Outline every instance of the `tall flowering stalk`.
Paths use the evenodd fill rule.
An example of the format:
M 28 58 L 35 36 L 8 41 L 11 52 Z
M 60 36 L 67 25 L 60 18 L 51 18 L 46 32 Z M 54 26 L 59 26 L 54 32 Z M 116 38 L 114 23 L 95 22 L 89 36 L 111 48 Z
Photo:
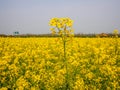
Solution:
M 118 52 L 118 36 L 119 32 L 116 28 L 113 32 L 115 39 L 115 54 L 119 53 Z
M 116 28 L 113 32 L 114 36 L 117 38 L 119 33 L 117 29 Z
M 52 26 L 51 30 L 53 35 L 55 34 L 59 35 L 62 39 L 64 52 L 64 61 L 66 69 L 66 89 L 70 88 L 69 87 L 68 76 L 68 62 L 66 58 L 66 43 L 69 39 L 68 40 L 69 36 L 71 38 L 74 36 L 72 27 L 73 23 L 73 22 L 74 21 L 69 18 L 52 18 L 49 23 L 50 25 L 51 26 Z

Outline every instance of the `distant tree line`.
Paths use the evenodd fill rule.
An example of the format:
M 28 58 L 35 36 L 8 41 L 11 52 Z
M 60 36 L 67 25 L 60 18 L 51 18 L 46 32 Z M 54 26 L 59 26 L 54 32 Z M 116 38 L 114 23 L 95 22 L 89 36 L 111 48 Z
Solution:
M 22 34 L 12 35 L 0 34 L 0 37 L 59 37 L 59 35 L 45 34 Z M 89 37 L 89 38 L 98 37 L 102 38 L 105 37 L 103 38 L 108 37 L 114 37 L 114 34 L 110 33 L 106 33 L 94 34 L 96 33 L 90 34 L 83 34 L 79 33 L 74 35 L 76 37 L 86 38 Z M 120 34 L 118 34 L 118 37 L 120 37 Z

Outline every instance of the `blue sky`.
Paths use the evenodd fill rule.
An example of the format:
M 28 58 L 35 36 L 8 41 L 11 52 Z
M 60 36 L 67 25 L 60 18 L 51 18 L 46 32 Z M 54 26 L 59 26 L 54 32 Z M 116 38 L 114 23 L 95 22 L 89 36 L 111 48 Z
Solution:
M 118 29 L 120 32 L 120 0 L 0 0 L 0 34 L 13 34 L 14 31 L 19 31 L 21 35 L 22 34 L 37 34 L 50 33 L 50 29 L 49 31 L 50 26 L 48 24 L 49 20 L 54 17 L 70 17 L 74 22 L 73 28 L 75 33 L 103 33 L 101 32 L 107 33 L 111 33 L 114 29 Z

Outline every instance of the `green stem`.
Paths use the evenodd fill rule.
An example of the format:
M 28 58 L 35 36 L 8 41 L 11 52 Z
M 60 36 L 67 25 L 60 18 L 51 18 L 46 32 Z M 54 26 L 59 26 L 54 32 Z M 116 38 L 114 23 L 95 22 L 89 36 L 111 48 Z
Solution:
M 69 80 L 68 75 L 68 63 L 66 57 L 66 42 L 65 37 L 63 41 L 64 49 L 64 60 L 66 71 L 66 90 L 69 88 L 69 83 L 68 78 Z

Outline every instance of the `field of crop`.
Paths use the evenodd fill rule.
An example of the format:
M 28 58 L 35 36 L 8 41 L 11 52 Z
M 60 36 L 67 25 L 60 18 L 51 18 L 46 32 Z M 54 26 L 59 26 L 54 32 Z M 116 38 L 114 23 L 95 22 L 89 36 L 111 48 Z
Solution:
M 66 43 L 66 62 L 64 59 L 64 51 L 63 47 L 62 40 L 57 38 L 0 38 L 0 90 L 33 90 L 120 90 L 120 39 L 118 38 L 73 38 L 73 40 Z

